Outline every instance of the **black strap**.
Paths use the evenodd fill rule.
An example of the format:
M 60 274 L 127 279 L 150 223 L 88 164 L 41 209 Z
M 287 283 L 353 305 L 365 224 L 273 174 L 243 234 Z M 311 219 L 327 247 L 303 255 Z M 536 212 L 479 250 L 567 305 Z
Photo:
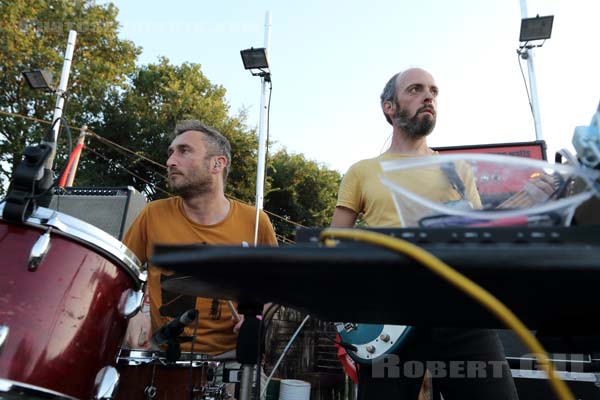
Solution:
M 462 179 L 457 172 L 456 167 L 454 163 L 442 163 L 441 168 L 445 174 L 451 185 L 459 194 L 463 200 L 466 199 L 465 187 L 464 183 Z

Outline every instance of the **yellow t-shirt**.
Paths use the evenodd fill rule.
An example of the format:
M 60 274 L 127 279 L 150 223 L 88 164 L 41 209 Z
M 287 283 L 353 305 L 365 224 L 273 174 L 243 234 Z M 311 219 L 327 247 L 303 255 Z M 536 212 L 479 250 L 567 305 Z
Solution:
M 182 200 L 179 196 L 150 202 L 141 212 L 128 231 L 123 241 L 125 245 L 133 251 L 142 263 L 147 262 L 153 253 L 154 244 L 210 244 L 253 245 L 256 214 L 256 208 L 233 200 L 229 200 L 231 205 L 229 213 L 223 221 L 213 225 L 202 225 L 189 220 L 182 211 Z M 179 295 L 161 290 L 161 279 L 172 273 L 149 264 L 148 273 L 148 291 L 150 299 L 150 312 L 153 332 L 169 321 L 194 307 L 199 311 L 198 325 L 194 350 L 209 354 L 219 354 L 235 349 L 237 336 L 233 331 L 233 323 L 230 310 L 224 300 Z M 258 244 L 277 246 L 277 242 L 273 228 L 266 214 L 261 210 L 259 218 Z M 193 328 L 188 326 L 182 336 L 193 336 Z M 189 351 L 191 343 L 182 343 L 182 350 Z
M 343 178 L 340 187 L 336 206 L 343 206 L 357 213 L 363 213 L 362 218 L 367 225 L 373 227 L 387 227 L 414 226 L 419 218 L 426 216 L 426 210 L 418 204 L 401 196 L 395 196 L 395 202 L 392 192 L 381 182 L 381 178 L 384 174 L 380 165 L 381 161 L 395 160 L 399 161 L 413 159 L 415 156 L 401 154 L 387 153 L 374 158 L 362 160 L 352 165 Z M 395 172 L 386 176 L 397 185 L 412 193 L 436 202 L 443 203 L 462 200 L 463 196 L 453 186 L 446 173 L 437 166 L 428 166 L 417 170 L 413 169 Z M 465 187 L 465 196 L 471 203 L 474 208 L 481 208 L 481 202 L 474 181 L 472 171 L 465 163 L 456 167 L 457 172 Z M 406 224 L 402 224 L 399 213 L 402 213 L 402 219 Z

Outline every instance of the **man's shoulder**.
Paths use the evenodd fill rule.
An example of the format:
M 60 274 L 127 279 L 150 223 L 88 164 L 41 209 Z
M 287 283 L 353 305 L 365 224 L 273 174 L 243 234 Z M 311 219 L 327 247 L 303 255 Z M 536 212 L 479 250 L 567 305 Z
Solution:
M 232 216 L 237 219 L 251 219 L 253 222 L 256 215 L 256 206 L 252 205 L 236 200 L 230 199 L 233 209 Z M 269 218 L 264 210 L 260 210 L 260 215 L 261 221 L 268 220 Z
M 145 212 L 159 212 L 177 207 L 178 201 L 178 197 L 171 197 L 167 198 L 154 200 L 148 203 L 145 208 Z
M 253 213 L 257 212 L 255 206 L 233 199 L 229 199 L 233 208 L 234 206 L 236 210 L 236 212 L 241 213 Z
M 379 168 L 379 164 L 382 159 L 380 155 L 376 157 L 365 159 L 363 159 L 352 164 L 348 171 L 349 172 L 358 172 L 367 170 L 371 170 L 373 168 Z

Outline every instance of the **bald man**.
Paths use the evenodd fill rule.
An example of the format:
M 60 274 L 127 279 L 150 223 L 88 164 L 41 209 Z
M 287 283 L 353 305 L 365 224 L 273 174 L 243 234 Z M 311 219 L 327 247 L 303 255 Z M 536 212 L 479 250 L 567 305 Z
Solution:
M 492 330 L 450 328 L 414 327 L 412 341 L 408 346 L 402 347 L 383 364 L 361 365 L 359 372 L 358 399 L 417 399 L 425 370 L 429 371 L 445 400 L 466 399 L 519 399 L 498 335 Z M 416 219 L 411 210 L 403 210 L 402 218 L 397 211 L 391 193 L 380 181 L 382 174 L 380 162 L 390 160 L 409 160 L 415 157 L 432 156 L 436 154 L 427 144 L 427 138 L 436 125 L 438 88 L 432 75 L 423 69 L 413 68 L 394 75 L 387 83 L 381 95 L 381 108 L 386 119 L 393 128 L 391 145 L 386 152 L 377 157 L 360 161 L 354 164 L 345 175 L 341 183 L 336 208 L 332 220 L 332 227 L 354 227 L 359 213 L 369 227 L 401 227 L 405 221 Z M 458 190 L 444 170 L 416 173 L 403 177 L 402 185 L 409 190 L 423 194 L 442 202 L 456 202 L 465 201 L 475 208 L 481 208 L 481 203 L 470 168 L 456 169 L 464 186 Z M 411 305 L 394 304 L 395 307 L 408 307 Z M 424 293 L 424 296 L 435 296 L 435 293 Z

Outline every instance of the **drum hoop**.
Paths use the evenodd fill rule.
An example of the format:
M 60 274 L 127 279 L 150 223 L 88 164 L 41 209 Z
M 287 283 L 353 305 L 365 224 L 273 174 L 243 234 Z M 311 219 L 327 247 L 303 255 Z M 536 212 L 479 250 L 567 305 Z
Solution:
M 168 367 L 189 367 L 191 362 L 193 366 L 201 366 L 209 362 L 212 362 L 210 355 L 199 353 L 182 352 L 180 359 L 174 363 L 167 363 L 165 353 L 161 351 L 127 349 L 126 349 L 121 349 L 116 360 L 118 365 L 138 365 L 154 363 Z
M 39 398 L 57 400 L 77 400 L 76 398 L 54 391 L 37 386 L 11 380 L 0 378 L 0 393 L 13 393 L 19 398 L 24 395 L 28 396 L 30 395 L 34 398 Z M 28 398 L 27 396 L 22 398 Z
M 147 279 L 147 272 L 145 268 L 134 253 L 121 242 L 106 232 L 86 222 L 60 212 L 42 207 L 38 207 L 27 220 L 25 225 L 37 228 L 52 227 L 54 231 L 85 245 L 90 246 L 122 265 L 127 273 L 132 277 L 135 282 L 136 289 L 140 289 L 142 285 Z M 4 202 L 0 206 L 0 216 L 4 208 Z

